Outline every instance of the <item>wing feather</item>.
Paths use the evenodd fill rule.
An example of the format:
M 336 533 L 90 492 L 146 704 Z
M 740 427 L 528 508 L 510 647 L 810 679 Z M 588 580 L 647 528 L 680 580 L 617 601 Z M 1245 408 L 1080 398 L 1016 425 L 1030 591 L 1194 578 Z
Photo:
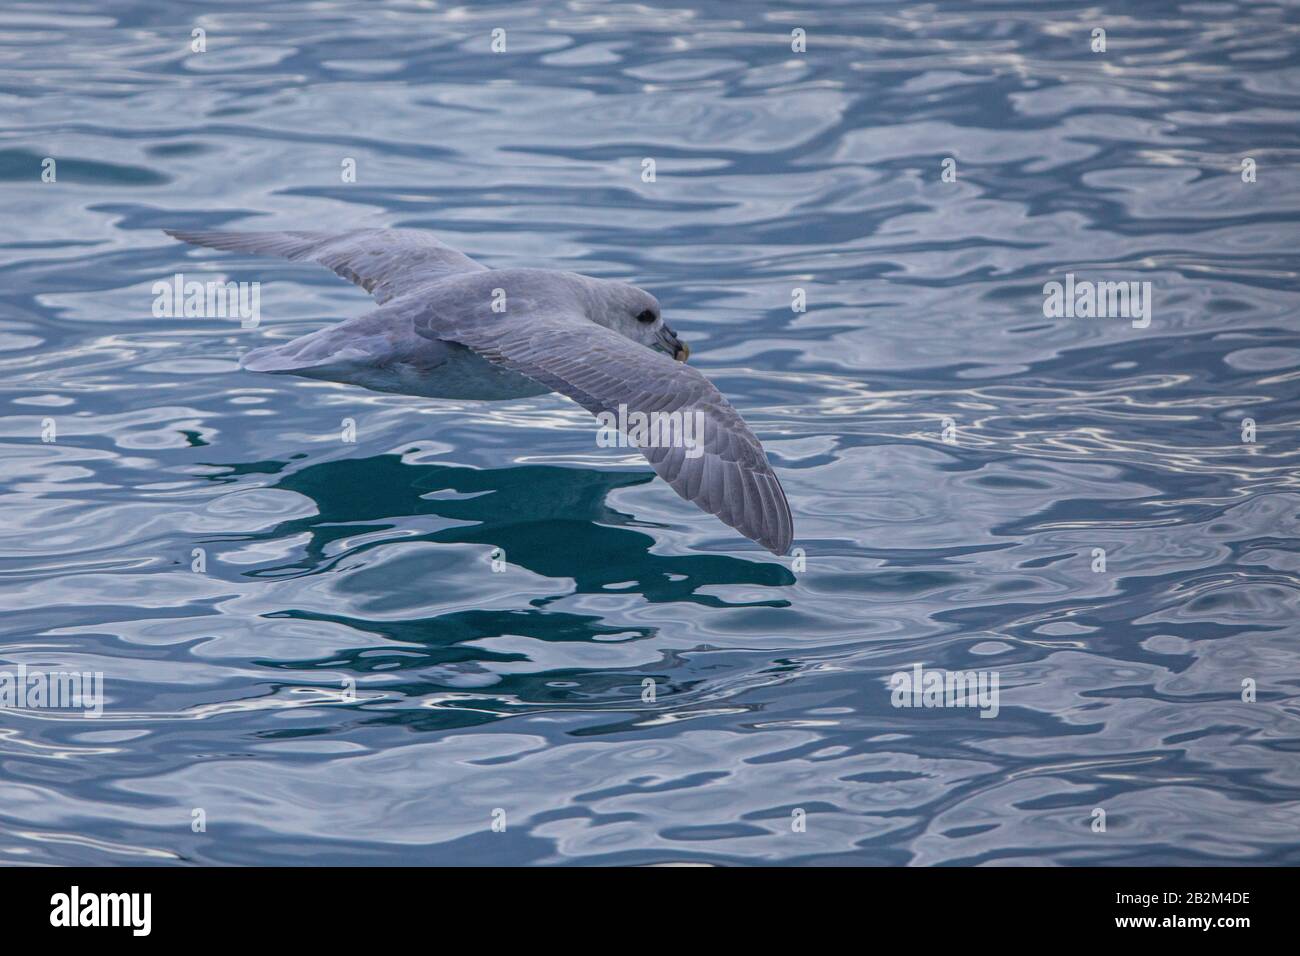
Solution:
M 413 291 L 423 285 L 453 274 L 484 271 L 485 267 L 424 231 L 397 229 L 368 229 L 344 233 L 309 232 L 305 231 L 265 232 L 164 230 L 169 236 L 188 243 L 224 250 L 240 251 L 319 263 L 368 291 L 381 303 Z
M 702 453 L 692 458 L 682 446 L 642 446 L 638 450 L 678 494 L 778 555 L 788 552 L 793 536 L 793 523 L 786 497 L 761 445 L 741 417 L 714 386 L 695 369 L 599 325 L 568 315 L 531 315 L 525 320 L 503 321 L 486 318 L 480 313 L 466 316 L 432 307 L 415 320 L 417 334 L 458 343 L 501 365 L 568 396 L 594 414 L 626 412 L 699 412 L 703 426 Z

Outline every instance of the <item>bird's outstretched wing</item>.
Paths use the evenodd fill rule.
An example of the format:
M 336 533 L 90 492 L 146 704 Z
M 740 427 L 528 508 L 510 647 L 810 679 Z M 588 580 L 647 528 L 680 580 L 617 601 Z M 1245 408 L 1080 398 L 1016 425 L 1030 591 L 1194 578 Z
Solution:
M 425 284 L 453 274 L 484 271 L 485 267 L 423 231 L 399 229 L 367 229 L 344 233 L 332 233 L 300 231 L 264 232 L 164 230 L 166 234 L 184 242 L 224 250 L 231 250 L 319 263 L 370 292 L 380 304 L 410 292 Z
M 464 345 L 496 364 L 507 367 L 569 397 L 594 414 L 642 413 L 675 412 L 698 417 L 703 433 L 698 439 L 703 451 L 692 457 L 682 445 L 638 448 L 653 468 L 677 493 L 776 554 L 785 554 L 793 539 L 793 521 L 785 495 L 759 441 L 721 393 L 697 370 L 637 343 L 609 329 L 569 314 L 531 315 L 524 321 L 486 320 L 481 310 L 470 314 L 431 302 L 414 317 L 415 332 L 425 337 Z

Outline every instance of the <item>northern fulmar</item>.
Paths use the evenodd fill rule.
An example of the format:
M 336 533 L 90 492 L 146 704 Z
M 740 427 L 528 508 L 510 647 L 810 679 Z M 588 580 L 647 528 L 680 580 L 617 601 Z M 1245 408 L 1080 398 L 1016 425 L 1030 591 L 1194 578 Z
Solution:
M 654 470 L 680 495 L 777 555 L 786 554 L 793 538 L 792 516 L 782 488 L 758 439 L 718 390 L 698 371 L 684 364 L 690 350 L 665 323 L 655 296 L 630 284 L 571 273 L 536 269 L 489 269 L 427 233 L 403 229 L 371 229 L 341 233 L 296 231 L 262 232 L 165 230 L 173 238 L 197 245 L 319 263 L 370 292 L 380 305 L 373 311 L 281 344 L 254 349 L 243 356 L 240 367 L 257 372 L 291 374 L 357 385 L 373 390 L 433 398 L 503 400 L 560 392 L 603 420 L 625 422 L 636 412 L 645 419 L 670 413 L 693 416 L 703 430 L 693 443 L 632 441 Z

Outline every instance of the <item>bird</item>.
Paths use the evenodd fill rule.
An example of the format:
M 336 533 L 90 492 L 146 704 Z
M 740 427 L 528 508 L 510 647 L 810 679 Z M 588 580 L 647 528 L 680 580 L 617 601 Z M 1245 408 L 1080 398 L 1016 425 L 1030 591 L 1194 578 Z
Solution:
M 163 230 L 175 239 L 198 246 L 319 263 L 373 294 L 377 309 L 280 344 L 249 350 L 239 362 L 246 371 L 311 377 L 382 391 L 438 399 L 510 400 L 557 392 L 577 402 L 603 422 L 614 422 L 676 493 L 778 556 L 787 554 L 793 539 L 793 520 L 786 496 L 759 440 L 719 390 L 686 361 L 691 350 L 664 321 L 660 304 L 649 292 L 628 283 L 562 271 L 528 268 L 490 269 L 423 230 L 378 228 L 338 232 L 298 231 Z M 646 417 L 676 413 L 701 425 L 695 443 L 655 441 L 643 429 L 633 438 L 626 425 L 633 412 Z

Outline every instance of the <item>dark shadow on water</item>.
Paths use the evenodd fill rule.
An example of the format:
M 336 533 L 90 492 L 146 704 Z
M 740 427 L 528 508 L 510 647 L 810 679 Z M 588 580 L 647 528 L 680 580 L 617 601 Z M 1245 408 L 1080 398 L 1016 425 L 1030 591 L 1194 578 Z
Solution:
M 616 593 L 635 592 L 654 602 L 691 601 L 713 607 L 740 606 L 695 591 L 704 586 L 788 586 L 795 582 L 793 573 L 770 559 L 752 560 L 725 554 L 663 555 L 651 553 L 654 537 L 636 529 L 636 519 L 605 504 L 611 491 L 655 480 L 651 474 L 548 466 L 525 466 L 491 469 L 404 463 L 397 454 L 318 463 L 285 474 L 274 486 L 312 498 L 319 514 L 282 523 L 254 539 L 266 540 L 311 534 L 300 562 L 249 572 L 252 577 L 324 572 L 339 559 L 325 554 L 332 542 L 397 527 L 408 518 L 430 515 L 468 523 L 424 534 L 403 535 L 402 540 L 476 544 L 502 549 L 509 564 L 547 578 L 575 581 L 577 593 L 599 593 L 616 584 Z M 348 554 L 354 556 L 382 542 L 359 545 Z M 779 598 L 755 606 L 788 606 Z M 268 471 L 264 465 L 244 465 L 245 471 Z M 534 606 L 543 606 L 555 598 L 533 599 Z
M 781 587 L 795 583 L 789 569 L 769 559 L 754 560 L 724 554 L 664 555 L 650 553 L 655 539 L 637 528 L 635 519 L 606 505 L 610 491 L 654 480 L 648 474 L 547 466 L 527 466 L 485 470 L 405 462 L 397 455 L 323 462 L 287 471 L 288 463 L 267 462 L 235 466 L 242 474 L 279 474 L 273 486 L 312 498 L 319 514 L 282 522 L 264 532 L 235 539 L 265 541 L 307 536 L 298 560 L 244 572 L 262 578 L 341 573 L 340 563 L 393 540 L 479 545 L 503 551 L 510 565 L 557 582 L 554 595 L 536 597 L 537 577 L 530 580 L 530 597 L 511 609 L 462 609 L 434 616 L 383 619 L 289 608 L 268 613 L 267 617 L 336 623 L 376 637 L 371 642 L 318 659 L 257 661 L 273 670 L 327 670 L 333 687 L 339 670 L 359 674 L 388 673 L 399 679 L 382 683 L 386 705 L 357 704 L 365 723 L 399 724 L 415 730 L 446 730 L 536 708 L 608 706 L 639 701 L 642 678 L 654 676 L 662 696 L 688 693 L 693 681 L 657 670 L 645 671 L 550 669 L 539 663 L 535 672 L 498 675 L 484 664 L 525 661 L 524 656 L 487 649 L 481 642 L 506 635 L 551 643 L 615 642 L 651 638 L 655 628 L 610 625 L 597 615 L 548 610 L 548 605 L 573 593 L 639 594 L 645 601 L 691 603 L 713 607 L 787 607 L 785 598 L 739 604 L 697 590 L 713 586 Z M 431 566 L 429 587 L 437 587 L 439 575 L 483 575 L 508 588 L 509 575 L 493 576 L 486 549 L 481 566 Z M 394 698 L 411 702 L 448 689 L 468 697 L 445 706 L 393 706 Z M 433 531 L 416 531 L 422 515 L 467 522 Z M 331 544 L 364 536 L 368 539 L 341 552 Z M 290 736 L 328 731 L 323 727 L 290 731 Z M 394 582 L 394 588 L 410 587 L 410 580 Z M 400 538 L 383 532 L 400 528 Z M 230 471 L 213 479 L 230 480 Z

